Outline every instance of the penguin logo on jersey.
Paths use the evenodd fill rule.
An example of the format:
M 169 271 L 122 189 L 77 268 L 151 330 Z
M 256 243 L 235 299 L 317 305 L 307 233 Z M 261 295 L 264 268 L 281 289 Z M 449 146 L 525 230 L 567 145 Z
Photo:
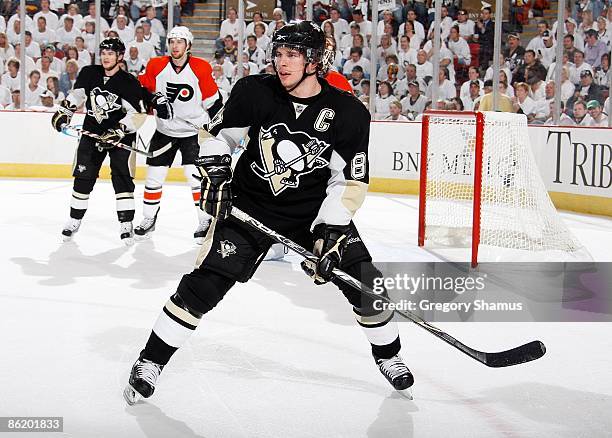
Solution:
M 111 112 L 120 110 L 122 107 L 117 101 L 119 96 L 97 87 L 90 91 L 90 103 L 91 107 L 87 112 L 88 116 L 94 117 L 99 124 L 108 119 Z
M 172 103 L 177 99 L 180 101 L 185 102 L 189 101 L 194 95 L 194 89 L 190 85 L 186 84 L 179 84 L 167 82 L 166 87 L 166 94 L 170 103 Z
M 272 192 L 276 196 L 288 188 L 298 188 L 300 177 L 311 172 L 316 169 L 325 167 L 330 163 L 320 156 L 330 145 L 303 132 L 292 132 L 285 124 L 281 123 L 272 126 L 267 130 L 263 128 L 260 130 L 259 141 L 260 152 L 263 168 L 256 163 L 252 163 L 251 167 L 255 174 L 261 178 L 268 180 Z
M 220 249 L 216 251 L 221 255 L 222 259 L 223 258 L 229 257 L 231 255 L 236 254 L 236 246 L 232 242 L 225 240 L 221 241 L 220 242 Z

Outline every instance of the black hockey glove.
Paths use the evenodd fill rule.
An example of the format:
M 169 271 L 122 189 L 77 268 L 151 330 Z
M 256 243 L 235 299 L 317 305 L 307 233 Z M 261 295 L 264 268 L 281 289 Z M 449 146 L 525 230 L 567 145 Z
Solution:
M 302 268 L 308 275 L 314 279 L 315 284 L 323 284 L 329 281 L 333 278 L 333 270 L 339 266 L 348 241 L 350 230 L 350 225 L 338 225 L 318 224 L 313 231 L 313 237 L 314 243 L 313 254 L 320 259 L 315 263 L 309 260 L 304 260 L 301 264 Z
M 232 179 L 231 158 L 229 154 L 198 157 L 194 162 L 201 176 L 200 180 L 201 184 L 200 208 L 219 220 L 225 219 L 230 215 L 232 204 L 232 196 L 231 183 Z
M 116 146 L 114 143 L 120 142 L 126 134 L 125 130 L 123 128 L 121 124 L 120 127 L 113 129 L 109 129 L 100 136 L 97 142 L 97 146 L 106 149 L 111 149 Z
M 60 132 L 65 126 L 70 124 L 72 118 L 77 107 L 71 103 L 67 100 L 63 100 L 60 104 L 60 108 L 53 114 L 51 121 L 53 128 Z
M 172 119 L 174 115 L 172 106 L 165 95 L 160 92 L 154 94 L 152 102 L 153 106 L 156 111 L 157 116 L 161 119 Z

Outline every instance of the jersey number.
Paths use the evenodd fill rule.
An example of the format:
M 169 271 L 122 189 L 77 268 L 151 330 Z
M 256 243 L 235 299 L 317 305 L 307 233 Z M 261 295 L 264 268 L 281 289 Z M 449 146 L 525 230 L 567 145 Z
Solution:
M 353 179 L 358 180 L 363 179 L 366 174 L 367 163 L 366 156 L 364 152 L 359 152 L 361 153 L 356 154 L 351 161 L 351 175 Z

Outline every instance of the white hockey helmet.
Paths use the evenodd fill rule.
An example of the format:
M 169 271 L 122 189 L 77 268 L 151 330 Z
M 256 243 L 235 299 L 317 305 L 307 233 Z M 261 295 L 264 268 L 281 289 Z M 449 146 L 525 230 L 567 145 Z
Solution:
M 176 38 L 184 39 L 188 45 L 188 47 L 192 47 L 194 38 L 192 34 L 188 28 L 184 26 L 175 26 L 168 32 L 167 37 L 167 44 L 169 45 L 171 39 Z

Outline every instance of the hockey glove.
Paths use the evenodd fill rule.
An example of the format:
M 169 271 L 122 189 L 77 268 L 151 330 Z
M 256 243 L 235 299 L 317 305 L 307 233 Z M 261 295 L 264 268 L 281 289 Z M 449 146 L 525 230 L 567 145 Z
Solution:
M 121 124 L 120 127 L 113 129 L 109 129 L 101 135 L 99 137 L 98 141 L 97 146 L 106 149 L 110 149 L 116 146 L 114 143 L 120 142 L 126 134 L 125 130 L 123 128 Z
M 303 270 L 314 279 L 315 285 L 323 284 L 329 281 L 333 278 L 333 270 L 339 266 L 348 241 L 350 230 L 350 225 L 338 225 L 318 224 L 313 231 L 314 245 L 313 254 L 319 258 L 316 263 L 309 260 L 304 260 L 301 265 Z
M 156 111 L 157 116 L 161 119 L 172 119 L 174 115 L 172 106 L 165 95 L 161 92 L 157 92 L 154 96 L 152 102 L 153 106 Z
M 65 126 L 70 124 L 72 118 L 77 107 L 71 103 L 67 100 L 63 100 L 60 105 L 60 107 L 53 115 L 51 121 L 53 128 L 60 132 Z
M 194 161 L 201 176 L 201 183 L 200 208 L 219 220 L 225 219 L 230 215 L 232 204 L 232 195 L 231 184 L 232 178 L 231 157 L 229 154 L 217 155 L 199 157 Z

